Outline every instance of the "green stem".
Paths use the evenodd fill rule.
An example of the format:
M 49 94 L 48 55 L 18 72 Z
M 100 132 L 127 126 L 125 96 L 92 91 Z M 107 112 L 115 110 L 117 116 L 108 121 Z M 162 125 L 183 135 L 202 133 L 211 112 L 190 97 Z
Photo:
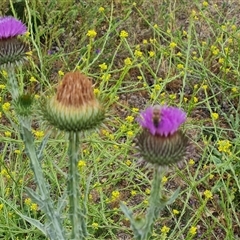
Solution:
M 8 78 L 9 79 L 8 83 L 11 95 L 12 95 L 12 99 L 15 100 L 18 98 L 19 94 L 19 89 L 18 82 L 16 78 L 15 69 L 12 65 L 11 67 L 7 68 Z
M 160 211 L 166 206 L 166 201 L 163 200 L 162 193 L 162 188 L 161 184 L 162 178 L 164 174 L 164 170 L 161 168 L 156 167 L 154 170 L 154 176 L 152 184 L 151 193 L 149 203 L 149 205 L 145 219 L 144 224 L 141 229 L 141 235 L 140 235 L 135 239 L 140 240 L 146 240 L 152 235 L 153 225 L 155 221 L 159 216 L 160 215 Z
M 77 240 L 84 239 L 85 239 L 87 235 L 85 210 L 84 213 L 83 213 L 80 207 L 80 190 L 79 192 L 80 184 L 80 177 L 78 169 L 78 164 L 79 138 L 78 133 L 74 132 L 70 132 L 69 135 L 69 147 L 68 151 L 69 157 L 69 163 L 68 186 L 68 192 L 70 208 L 69 211 L 70 220 L 72 225 L 72 230 L 71 239 Z

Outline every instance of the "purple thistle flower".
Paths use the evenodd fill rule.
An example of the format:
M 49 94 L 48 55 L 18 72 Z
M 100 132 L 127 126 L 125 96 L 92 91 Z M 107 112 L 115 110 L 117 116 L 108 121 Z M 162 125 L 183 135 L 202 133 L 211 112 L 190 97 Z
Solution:
M 11 16 L 6 16 L 8 17 L 0 17 L 0 39 L 12 38 L 22 34 L 26 33 L 27 29 L 25 25 L 19 20 L 18 20 Z
M 164 105 L 165 106 L 155 105 L 157 106 L 152 106 L 147 108 L 146 110 L 142 112 L 139 118 L 137 119 L 139 123 L 143 128 L 148 129 L 151 134 L 154 135 L 158 135 L 166 137 L 173 134 L 179 129 L 180 125 L 184 123 L 186 120 L 186 113 L 180 109 L 176 107 L 171 107 Z
M 159 166 L 170 165 L 177 162 L 182 160 L 185 152 L 188 141 L 188 139 L 185 135 L 179 128 L 186 120 L 186 113 L 177 107 L 173 107 L 156 105 L 156 106 L 149 107 L 141 113 L 139 118 L 137 119 L 139 123 L 143 128 L 143 131 L 139 134 L 138 139 L 138 145 L 140 149 L 142 155 L 145 160 L 151 163 Z

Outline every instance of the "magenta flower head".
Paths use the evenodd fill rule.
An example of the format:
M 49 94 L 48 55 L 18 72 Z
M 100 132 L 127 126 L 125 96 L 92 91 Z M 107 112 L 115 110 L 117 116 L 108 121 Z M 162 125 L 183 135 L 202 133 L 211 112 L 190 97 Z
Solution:
M 176 162 L 182 160 L 186 148 L 187 142 L 187 138 L 182 132 L 179 128 L 186 120 L 186 113 L 177 107 L 173 107 L 156 105 L 147 108 L 146 110 L 141 113 L 138 119 L 139 124 L 143 127 L 143 131 L 139 134 L 138 141 L 141 153 L 146 161 L 154 164 L 161 165 L 169 165 Z
M 0 17 L 0 39 L 12 38 L 17 36 L 20 35 L 25 34 L 27 31 L 27 29 L 25 25 L 20 21 L 14 18 L 14 17 L 9 16 L 7 17 Z
M 17 37 L 25 33 L 27 29 L 25 25 L 20 21 L 14 18 L 14 17 L 9 16 L 7 17 L 0 17 L 0 67 L 4 68 L 10 66 L 14 64 L 18 64 L 20 63 L 27 58 L 27 54 L 28 48 L 27 44 Z

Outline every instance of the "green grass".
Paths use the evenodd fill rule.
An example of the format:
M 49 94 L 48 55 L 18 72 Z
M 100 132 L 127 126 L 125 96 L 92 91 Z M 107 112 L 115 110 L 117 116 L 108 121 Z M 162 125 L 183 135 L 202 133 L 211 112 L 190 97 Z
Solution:
M 134 140 L 140 129 L 135 120 L 139 111 L 152 104 L 164 103 L 181 107 L 188 113 L 188 120 L 184 127 L 187 131 L 190 139 L 190 145 L 184 161 L 181 165 L 170 168 L 166 176 L 165 191 L 169 195 L 180 186 L 182 191 L 176 201 L 162 212 L 154 227 L 153 239 L 240 239 L 240 214 L 239 210 L 240 184 L 239 176 L 240 170 L 239 104 L 240 100 L 239 73 L 240 32 L 239 19 L 240 3 L 228 5 L 215 0 L 204 6 L 203 1 L 167 1 L 145 0 L 133 2 L 125 1 L 86 1 L 80 4 L 73 1 L 33 1 L 25 6 L 24 12 L 11 0 L 12 7 L 6 2 L 0 11 L 1 15 L 12 12 L 25 21 L 30 33 L 28 40 L 31 46 L 32 58 L 19 71 L 18 76 L 20 87 L 24 92 L 44 96 L 52 94 L 61 78 L 59 71 L 67 72 L 78 69 L 93 79 L 95 92 L 106 106 L 106 118 L 99 130 L 86 132 L 81 143 L 81 160 L 85 162 L 80 170 L 82 191 L 86 186 L 91 172 L 88 212 L 88 223 L 89 239 L 132 239 L 133 235 L 128 222 L 119 208 L 119 202 L 123 201 L 134 210 L 136 217 L 142 217 L 147 207 L 152 176 L 152 167 L 141 164 Z M 24 147 L 17 129 L 17 118 L 12 106 L 7 111 L 5 103 L 11 101 L 6 85 L 7 80 L 3 72 L 0 76 L 1 115 L 0 125 L 0 239 L 46 239 L 38 230 L 22 219 L 20 213 L 44 221 L 43 213 L 39 209 L 31 210 L 32 203 L 27 204 L 25 187 L 36 188 L 29 161 L 24 151 Z M 43 161 L 43 167 L 46 178 L 50 185 L 53 199 L 57 201 L 66 189 L 66 177 L 68 164 L 67 151 L 67 138 L 40 119 L 36 108 L 33 130 L 40 131 L 50 135 Z M 221 140 L 228 140 L 231 148 L 218 149 Z M 87 37 L 87 32 L 94 29 L 98 34 L 94 40 Z M 63 212 L 66 227 L 69 228 L 66 205 Z M 128 37 L 122 39 L 119 34 L 123 29 L 128 33 Z M 169 227 L 169 232 L 165 235 L 160 230 L 165 226 Z M 107 69 L 100 69 L 99 64 L 107 64 Z M 36 145 L 40 144 L 42 138 L 36 137 Z M 206 189 L 213 193 L 208 200 Z M 126 58 L 131 58 L 131 64 L 126 64 Z M 99 7 L 104 7 L 104 11 L 99 11 Z M 33 76 L 37 81 L 29 81 Z M 178 214 L 173 213 L 173 209 L 178 210 Z M 133 121 L 127 116 L 134 116 Z M 191 234 L 195 228 L 197 233 Z

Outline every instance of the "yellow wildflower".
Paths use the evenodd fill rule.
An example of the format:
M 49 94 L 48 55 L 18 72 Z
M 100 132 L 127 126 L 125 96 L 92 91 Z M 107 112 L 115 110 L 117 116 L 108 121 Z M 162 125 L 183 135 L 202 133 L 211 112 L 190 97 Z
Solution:
M 98 11 L 101 13 L 105 11 L 105 8 L 103 7 L 99 7 Z
M 170 231 L 170 228 L 164 225 L 161 229 L 161 233 L 166 234 Z
M 59 70 L 58 73 L 59 76 L 64 76 L 64 72 L 61 70 Z
M 5 111 L 9 111 L 10 107 L 10 104 L 11 103 L 7 102 L 2 105 L 2 109 Z
M 99 226 L 99 224 L 94 222 L 94 224 L 93 222 L 91 226 L 95 229 L 97 230 Z
M 128 116 L 124 119 L 128 122 L 131 123 L 134 121 L 134 117 L 132 116 Z
M 173 49 L 178 45 L 174 42 L 171 42 L 169 45 L 170 48 Z
M 37 211 L 38 209 L 38 205 L 36 203 L 32 203 L 30 207 L 31 211 Z
M 0 89 L 2 90 L 6 88 L 6 85 L 2 84 L 0 84 Z
M 203 193 L 206 199 L 212 199 L 213 197 L 213 196 L 210 190 L 205 190 L 204 193 Z
M 130 58 L 129 57 L 124 60 L 124 64 L 127 66 L 131 66 L 132 64 L 132 62 Z
M 217 113 L 211 113 L 211 117 L 215 120 L 217 120 L 219 118 L 219 114 Z
M 123 29 L 120 33 L 120 37 L 123 38 L 127 38 L 128 37 L 128 33 L 124 30 Z
M 6 137 L 11 137 L 11 132 L 9 131 L 5 131 L 4 134 Z
M 217 144 L 218 144 L 218 148 L 219 152 L 231 153 L 230 152 L 230 147 L 233 145 L 228 141 L 230 140 L 219 140 Z
M 178 215 L 180 212 L 178 210 L 174 209 L 172 210 L 174 211 L 172 211 L 174 215 Z
M 30 206 L 32 202 L 32 200 L 30 198 L 26 198 L 24 201 L 27 206 Z
M 189 231 L 190 234 L 192 235 L 196 235 L 197 231 L 197 227 L 193 226 L 192 226 Z
M 106 70 L 108 67 L 106 63 L 101 63 L 103 64 L 99 64 L 100 69 L 102 70 Z
M 134 55 L 137 57 L 142 57 L 143 55 L 143 53 L 139 50 L 135 50 Z
M 95 38 L 97 34 L 98 33 L 94 30 L 89 30 L 86 35 L 90 38 Z

